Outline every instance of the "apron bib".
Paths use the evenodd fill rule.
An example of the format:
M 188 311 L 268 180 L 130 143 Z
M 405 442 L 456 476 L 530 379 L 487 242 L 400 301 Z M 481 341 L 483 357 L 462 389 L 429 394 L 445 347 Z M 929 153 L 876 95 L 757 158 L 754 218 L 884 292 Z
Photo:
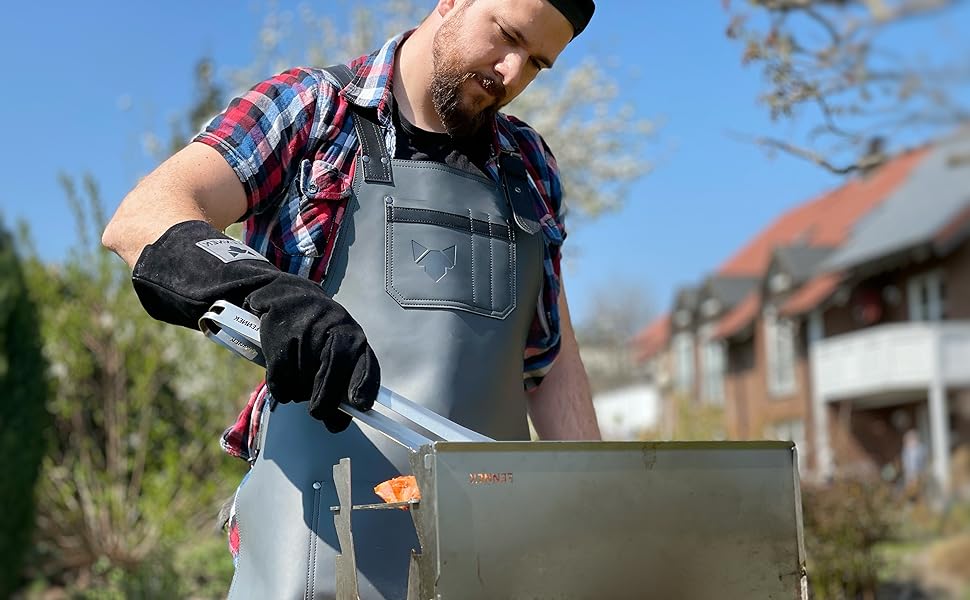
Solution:
M 323 287 L 360 323 L 381 365 L 382 385 L 458 423 L 498 440 L 526 440 L 529 436 L 523 380 L 523 354 L 541 287 L 543 246 L 521 157 L 502 154 L 503 185 L 440 163 L 391 159 L 374 118 L 362 110 L 352 113 L 362 149 L 356 161 L 353 189 Z M 307 413 L 303 403 L 273 404 L 263 412 L 257 460 L 238 490 L 235 503 L 241 544 L 229 598 L 329 599 L 335 597 L 334 556 L 340 551 L 330 507 L 340 504 L 332 482 L 332 468 L 343 456 L 351 458 L 354 503 L 379 502 L 373 486 L 410 470 L 406 451 L 381 435 L 353 422 L 346 431 L 333 435 Z M 361 599 L 405 599 L 410 550 L 420 550 L 410 515 L 403 510 L 354 511 L 352 518 Z

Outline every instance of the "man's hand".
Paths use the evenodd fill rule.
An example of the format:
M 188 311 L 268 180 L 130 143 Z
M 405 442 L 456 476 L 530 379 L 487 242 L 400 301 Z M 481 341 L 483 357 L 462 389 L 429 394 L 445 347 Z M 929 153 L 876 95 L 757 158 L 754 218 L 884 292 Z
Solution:
M 215 301 L 224 300 L 242 306 L 261 318 L 260 338 L 267 365 L 267 384 L 273 397 L 280 402 L 309 401 L 309 413 L 335 432 L 345 429 L 352 419 L 336 408 L 343 401 L 363 410 L 371 408 L 379 390 L 380 372 L 378 362 L 361 328 L 343 307 L 326 295 L 319 285 L 305 278 L 282 272 L 250 248 L 226 236 L 205 221 L 186 221 L 172 226 L 155 242 L 145 247 L 133 268 L 133 285 L 142 304 L 150 315 L 159 320 L 192 328 Z
M 309 400 L 309 414 L 322 421 L 332 433 L 342 431 L 349 425 L 352 417 L 336 409 L 344 401 L 361 410 L 370 410 L 379 391 L 380 371 L 377 359 L 360 327 L 341 305 L 327 297 L 319 285 L 297 276 L 282 273 L 280 278 L 248 296 L 245 308 L 260 316 L 260 339 L 267 365 L 267 385 L 272 396 L 280 402 Z

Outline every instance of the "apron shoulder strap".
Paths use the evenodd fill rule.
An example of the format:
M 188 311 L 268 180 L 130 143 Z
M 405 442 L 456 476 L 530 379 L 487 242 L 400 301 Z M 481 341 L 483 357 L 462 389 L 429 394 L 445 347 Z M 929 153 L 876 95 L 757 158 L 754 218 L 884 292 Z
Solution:
M 361 146 L 360 164 L 363 168 L 364 181 L 371 183 L 393 184 L 393 180 L 391 168 L 390 155 L 386 148 L 383 135 L 375 119 L 364 110 L 352 105 L 351 111 L 354 121 L 355 127 Z M 326 72 L 333 76 L 340 84 L 341 88 L 347 87 L 353 80 L 355 75 L 351 69 L 345 64 L 338 64 L 323 68 Z
M 541 229 L 536 212 L 536 200 L 530 188 L 529 178 L 523 159 L 518 152 L 509 153 L 503 151 L 500 156 L 500 168 L 502 179 L 502 184 L 514 215 L 514 219 L 519 228 L 528 234 L 533 235 Z

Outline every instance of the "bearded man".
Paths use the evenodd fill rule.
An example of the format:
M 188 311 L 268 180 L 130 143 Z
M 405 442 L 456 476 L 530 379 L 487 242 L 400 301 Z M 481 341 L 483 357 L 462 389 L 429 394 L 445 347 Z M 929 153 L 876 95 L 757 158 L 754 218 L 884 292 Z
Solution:
M 133 285 L 146 311 L 158 320 L 193 328 L 213 302 L 226 299 L 258 315 L 268 373 L 235 424 L 223 433 L 223 448 L 253 465 L 235 494 L 229 521 L 229 543 L 236 567 L 230 598 L 333 598 L 335 557 L 339 547 L 328 507 L 338 504 L 330 470 L 343 456 L 352 458 L 354 498 L 373 497 L 372 487 L 410 469 L 405 451 L 355 423 L 336 407 L 344 401 L 363 411 L 371 407 L 381 384 L 460 424 L 499 440 L 528 440 L 527 415 L 544 439 L 599 439 L 599 434 L 562 287 L 559 252 L 565 236 L 560 179 L 556 160 L 540 136 L 525 123 L 498 111 L 526 88 L 588 24 L 594 9 L 593 0 L 439 0 L 433 12 L 416 28 L 390 40 L 372 54 L 329 68 L 294 68 L 262 82 L 234 101 L 189 144 L 144 179 L 126 196 L 105 231 L 102 240 L 133 268 Z M 405 598 L 410 550 L 419 550 L 411 520 L 394 511 L 371 511 L 353 523 L 362 598 Z M 228 224 L 243 221 L 245 246 L 222 234 Z

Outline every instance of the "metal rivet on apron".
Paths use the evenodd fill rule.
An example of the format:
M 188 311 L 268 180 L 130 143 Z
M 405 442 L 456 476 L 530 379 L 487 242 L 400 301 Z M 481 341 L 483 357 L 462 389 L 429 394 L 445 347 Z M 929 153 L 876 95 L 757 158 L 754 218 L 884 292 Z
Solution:
M 367 163 L 371 160 L 370 159 L 369 155 L 362 155 L 361 159 L 362 159 L 363 162 Z
M 389 195 L 386 195 L 384 198 L 385 203 L 389 205 L 393 203 L 393 197 Z
M 312 193 L 316 193 L 318 190 L 317 185 L 310 183 L 307 188 L 308 192 Z
M 514 189 L 515 192 L 517 193 L 521 193 L 521 188 L 518 186 L 517 185 Z
M 388 162 L 388 158 L 386 157 L 381 157 L 381 163 L 383 164 L 387 164 Z
M 312 485 L 312 486 L 314 490 L 318 490 L 321 489 L 322 485 L 321 482 L 314 482 Z

